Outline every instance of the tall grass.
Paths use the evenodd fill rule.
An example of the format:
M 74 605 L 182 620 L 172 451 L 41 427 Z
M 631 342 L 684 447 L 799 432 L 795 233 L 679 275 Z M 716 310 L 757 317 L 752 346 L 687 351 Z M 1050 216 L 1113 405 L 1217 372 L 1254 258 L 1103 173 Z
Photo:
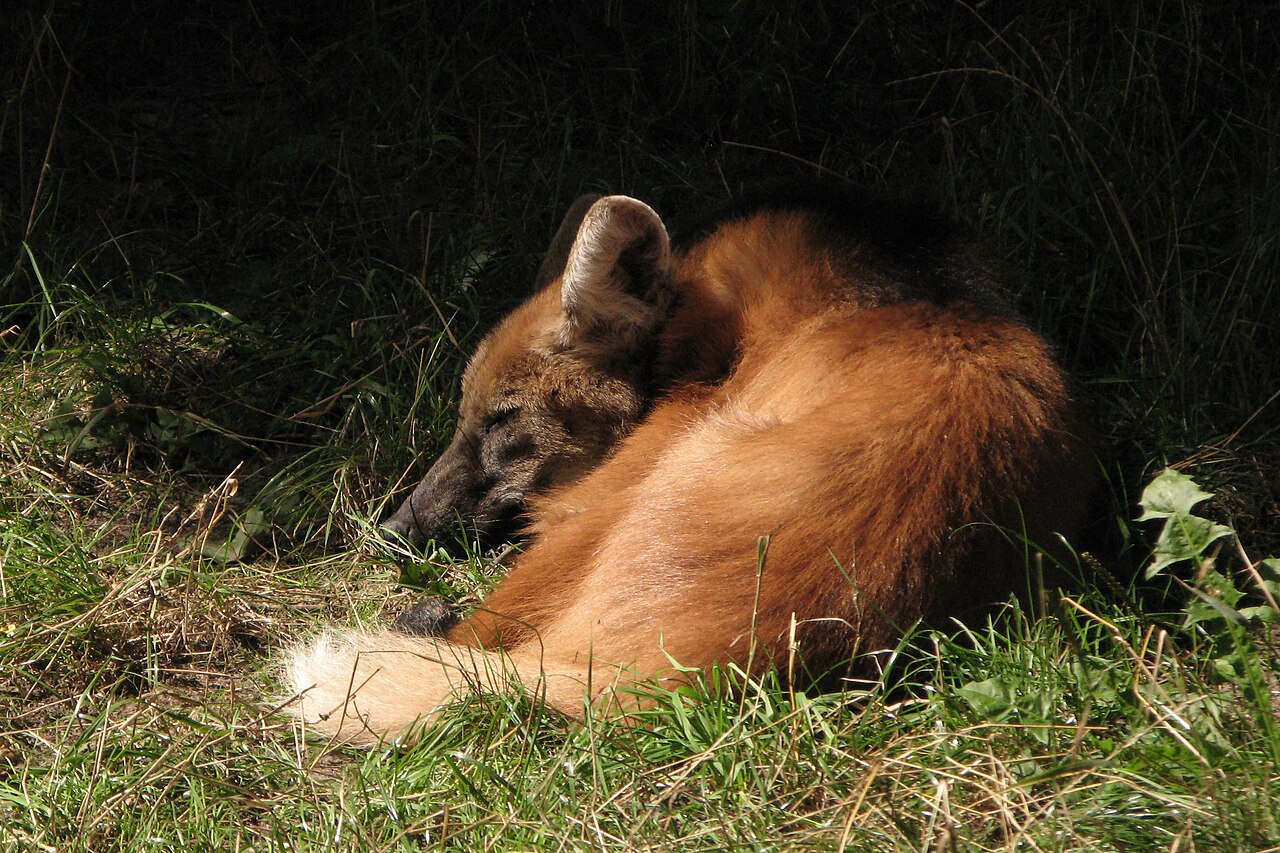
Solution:
M 206 12 L 137 0 L 109 8 L 50 0 L 3 17 L 0 36 L 14 60 L 0 69 L 0 509 L 0 844 L 6 849 L 580 849 L 1264 849 L 1280 840 L 1274 566 L 1255 558 L 1279 552 L 1277 294 L 1280 18 L 1268 4 L 925 4 L 569 4 L 550 9 L 498 3 L 332 4 L 321 13 L 245 6 Z M 856 694 L 802 695 L 719 672 L 699 688 L 663 696 L 642 720 L 566 724 L 525 696 L 471 698 L 415 747 L 350 754 L 303 742 L 278 713 L 273 654 L 286 641 L 331 621 L 386 622 L 422 588 L 465 604 L 499 573 L 489 558 L 401 560 L 378 543 L 372 524 L 449 437 L 458 373 L 479 332 L 524 294 L 562 208 L 585 189 L 635 192 L 676 221 L 752 180 L 816 174 L 931 200 L 972 228 L 1006 269 L 1027 314 L 1058 346 L 1093 411 L 1110 490 L 1098 498 L 1100 541 L 1076 543 L 1097 576 L 1036 619 L 1012 606 L 993 623 L 910 637 L 896 679 Z M 1140 488 L 1171 462 L 1217 494 L 1194 510 L 1235 530 L 1144 578 L 1161 531 L 1133 521 Z

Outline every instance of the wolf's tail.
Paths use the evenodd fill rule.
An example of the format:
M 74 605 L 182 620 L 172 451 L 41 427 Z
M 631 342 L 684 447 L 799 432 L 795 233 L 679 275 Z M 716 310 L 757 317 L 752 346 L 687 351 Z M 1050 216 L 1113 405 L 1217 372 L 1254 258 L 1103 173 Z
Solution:
M 513 686 L 543 698 L 554 708 L 574 718 L 583 716 L 585 695 L 601 691 L 591 686 L 591 668 L 589 660 L 571 663 L 544 660 L 541 648 L 534 643 L 506 652 L 488 652 L 439 639 L 408 636 L 390 632 L 329 632 L 296 647 L 286 659 L 287 680 L 297 695 L 287 705 L 304 725 L 339 742 L 366 745 L 412 735 L 416 726 L 431 720 L 443 705 L 473 692 L 509 692 Z M 613 679 L 605 677 L 600 689 L 610 687 Z

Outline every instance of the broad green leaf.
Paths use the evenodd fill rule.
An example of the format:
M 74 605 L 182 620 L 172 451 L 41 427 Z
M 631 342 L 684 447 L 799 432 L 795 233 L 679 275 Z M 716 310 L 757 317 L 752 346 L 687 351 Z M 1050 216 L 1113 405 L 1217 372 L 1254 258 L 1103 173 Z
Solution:
M 957 692 L 970 706 L 977 713 L 990 720 L 999 721 L 1008 717 L 1014 710 L 1014 690 L 1007 683 L 995 678 L 977 682 L 971 682 L 959 688 Z
M 1231 528 L 1192 514 L 1191 509 L 1214 495 L 1199 488 L 1191 477 L 1171 468 L 1165 470 L 1145 488 L 1141 501 L 1143 512 L 1137 520 L 1142 521 L 1163 519 L 1165 523 L 1153 551 L 1152 561 L 1145 571 L 1146 578 L 1151 579 L 1169 566 L 1180 561 L 1199 559 L 1212 543 L 1234 532 Z
M 1189 515 L 1194 506 L 1212 497 L 1213 493 L 1202 491 L 1192 478 L 1172 468 L 1166 468 L 1162 473 L 1150 482 L 1143 492 L 1140 503 L 1144 510 L 1137 520 L 1142 521 L 1181 515 Z

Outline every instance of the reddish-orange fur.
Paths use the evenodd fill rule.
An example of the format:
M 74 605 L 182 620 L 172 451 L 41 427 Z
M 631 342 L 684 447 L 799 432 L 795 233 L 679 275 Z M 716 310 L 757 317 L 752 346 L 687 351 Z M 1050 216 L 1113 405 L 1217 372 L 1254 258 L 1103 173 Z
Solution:
M 794 217 L 758 220 L 721 236 L 678 275 L 690 287 L 723 281 L 733 292 L 730 303 L 715 298 L 726 326 L 741 328 L 741 338 L 720 343 L 737 348 L 739 364 L 727 382 L 713 387 L 688 386 L 666 399 L 593 476 L 540 502 L 536 541 L 478 613 L 455 628 L 450 639 L 486 645 L 517 642 L 572 618 L 596 625 L 593 649 L 602 658 L 619 660 L 647 629 L 652 664 L 662 665 L 657 639 L 678 662 L 703 665 L 736 654 L 724 637 L 746 637 L 754 618 L 758 643 L 782 660 L 793 614 L 807 629 L 807 658 L 820 650 L 847 657 L 852 632 L 870 649 L 891 643 L 893 631 L 932 611 L 954 570 L 941 538 L 980 538 L 980 531 L 956 531 L 963 524 L 989 521 L 1045 535 L 1047 519 L 1019 517 L 1019 507 L 999 504 L 1052 473 L 1026 463 L 1062 455 L 1071 439 L 1066 433 L 1039 434 L 1045 425 L 1062 423 L 1068 400 L 1062 378 L 1043 342 L 1015 321 L 984 316 L 978 310 L 911 303 L 868 310 L 831 304 L 844 285 L 821 253 L 790 233 Z M 760 536 L 770 537 L 757 603 L 754 574 Z M 1007 589 L 1007 577 L 985 584 L 989 591 Z M 678 315 L 668 337 L 680 334 L 686 316 Z M 682 567 L 697 567 L 692 577 L 680 578 Z
M 866 297 L 861 277 L 875 275 L 855 250 L 835 250 L 804 212 L 766 212 L 721 226 L 710 238 L 672 259 L 677 302 L 656 340 L 656 381 L 663 390 L 646 416 L 608 459 L 583 478 L 535 500 L 532 542 L 487 601 L 443 640 L 400 640 L 381 635 L 345 640 L 356 652 L 300 652 L 294 678 L 300 692 L 326 678 L 383 692 L 364 704 L 331 690 L 324 700 L 341 709 L 337 718 L 304 711 L 322 730 L 357 741 L 397 732 L 460 689 L 424 673 L 423 656 L 466 656 L 465 648 L 507 650 L 507 663 L 529 687 L 538 687 L 538 672 L 566 675 L 577 688 L 544 682 L 551 703 L 578 714 L 587 680 L 597 695 L 621 679 L 678 677 L 672 663 L 701 668 L 725 662 L 821 675 L 856 654 L 884 648 L 914 622 L 965 614 L 1026 586 L 1026 555 L 1013 538 L 1050 546 L 1055 531 L 1072 529 L 1082 508 L 1084 483 L 1065 381 L 1045 343 L 1016 319 L 969 300 L 875 303 Z M 499 372 L 560 321 L 557 281 L 511 316 L 479 366 Z M 474 689 L 497 689 L 475 663 L 462 666 Z M 362 662 L 381 644 L 398 649 L 374 667 Z M 537 397 L 558 380 L 534 378 L 524 393 Z M 492 381 L 488 376 L 468 374 L 473 387 Z M 415 675 L 395 671 L 412 657 Z M 499 660 L 484 650 L 483 667 Z

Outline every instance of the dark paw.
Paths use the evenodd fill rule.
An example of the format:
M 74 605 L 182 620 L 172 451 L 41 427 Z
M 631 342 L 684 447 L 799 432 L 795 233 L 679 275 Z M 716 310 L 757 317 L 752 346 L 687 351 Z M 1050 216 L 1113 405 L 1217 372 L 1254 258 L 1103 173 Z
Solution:
M 450 604 L 440 597 L 430 596 L 423 599 L 397 617 L 392 625 L 393 630 L 407 635 L 429 637 L 443 637 L 458 620 L 458 615 Z

